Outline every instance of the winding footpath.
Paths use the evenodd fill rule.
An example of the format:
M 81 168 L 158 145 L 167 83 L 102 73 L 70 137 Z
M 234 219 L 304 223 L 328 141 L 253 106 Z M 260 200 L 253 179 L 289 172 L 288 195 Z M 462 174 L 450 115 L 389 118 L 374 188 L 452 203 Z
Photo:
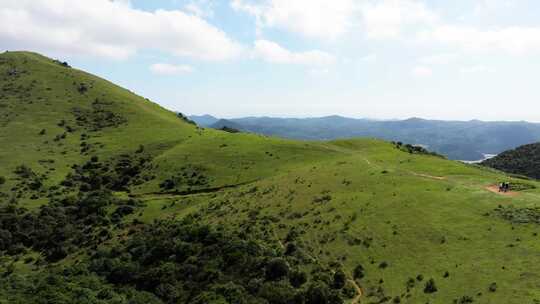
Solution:
M 363 294 L 362 290 L 359 285 L 358 285 L 354 279 L 348 279 L 348 280 L 353 286 L 356 291 L 357 295 L 352 299 L 351 304 L 356 304 L 360 303 L 360 300 Z

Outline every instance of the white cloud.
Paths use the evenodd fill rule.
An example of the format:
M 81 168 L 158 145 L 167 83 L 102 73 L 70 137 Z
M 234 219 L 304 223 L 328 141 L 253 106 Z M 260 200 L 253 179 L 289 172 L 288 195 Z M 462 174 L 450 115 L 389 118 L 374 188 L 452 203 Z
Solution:
M 414 68 L 413 68 L 412 72 L 411 72 L 413 76 L 418 77 L 428 77 L 432 76 L 433 72 L 431 68 L 423 66 L 418 66 Z
M 191 66 L 185 65 L 178 65 L 163 63 L 155 63 L 157 64 L 152 64 L 150 67 L 150 71 L 155 74 L 160 75 L 172 75 L 187 74 L 193 72 L 193 68 Z
M 211 25 L 201 18 L 178 10 L 173 11 L 159 10 L 148 12 L 136 9 L 130 6 L 128 1 L 95 0 L 91 1 L 75 0 L 3 0 L 0 9 L 0 40 L 6 49 L 28 49 L 57 54 L 83 54 L 120 59 L 124 59 L 144 49 L 153 49 L 170 53 L 179 56 L 185 56 L 205 60 L 226 60 L 239 55 L 242 47 L 221 30 Z
M 494 28 L 489 28 L 478 25 L 459 25 L 446 22 L 434 11 L 429 8 L 422 2 L 414 0 L 381 0 L 377 1 L 368 1 L 361 6 L 361 13 L 366 36 L 371 39 L 412 39 L 429 46 L 440 45 L 461 51 L 472 52 L 501 52 L 514 55 L 520 55 L 535 52 L 540 52 L 540 27 L 534 26 L 506 26 Z M 512 7 L 514 1 L 502 0 L 484 0 L 477 3 L 476 9 L 491 10 Z M 432 63 L 426 64 L 440 64 L 452 58 L 431 58 Z
M 366 33 L 369 38 L 379 39 L 390 38 L 399 38 L 402 33 L 410 27 L 422 26 L 434 24 L 439 20 L 438 16 L 427 8 L 421 2 L 410 0 L 380 0 L 382 1 L 367 2 L 362 6 L 361 10 Z
M 294 64 L 312 66 L 322 66 L 334 64 L 336 60 L 334 56 L 322 51 L 316 50 L 301 52 L 292 52 L 286 49 L 274 42 L 266 40 L 257 40 L 255 43 L 254 52 L 256 57 L 261 58 L 268 62 L 282 64 Z
M 306 37 L 333 40 L 360 28 L 368 39 L 414 41 L 430 46 L 438 45 L 454 48 L 448 52 L 467 51 L 500 51 L 516 55 L 531 52 L 540 52 L 540 27 L 523 27 L 517 26 L 486 29 L 478 25 L 474 26 L 458 25 L 446 22 L 438 13 L 426 5 L 424 1 L 414 0 L 336 0 L 332 1 L 322 0 L 262 0 L 258 1 L 242 0 L 230 0 L 233 9 L 247 13 L 255 17 L 259 36 L 264 28 L 275 28 L 302 35 Z M 481 0 L 470 8 L 500 9 L 511 6 L 513 2 L 506 0 Z M 431 58 L 432 63 L 422 64 L 443 64 L 452 58 Z
M 491 30 L 482 30 L 474 27 L 445 25 L 427 31 L 421 32 L 418 37 L 420 41 L 431 43 L 434 42 L 456 47 L 465 51 L 482 52 L 502 51 L 510 54 L 517 55 L 540 51 L 540 27 L 509 27 Z
M 353 17 L 356 11 L 356 1 L 352 0 L 284 0 L 267 0 L 260 4 L 252 4 L 248 3 L 244 0 L 232 0 L 231 5 L 233 9 L 245 12 L 256 17 L 258 28 L 276 28 L 285 30 L 311 38 L 331 40 L 335 39 L 347 32 L 351 26 Z
M 467 66 L 469 67 L 464 67 L 460 68 L 460 73 L 465 74 L 484 73 L 492 73 L 496 70 L 490 67 L 482 66 Z

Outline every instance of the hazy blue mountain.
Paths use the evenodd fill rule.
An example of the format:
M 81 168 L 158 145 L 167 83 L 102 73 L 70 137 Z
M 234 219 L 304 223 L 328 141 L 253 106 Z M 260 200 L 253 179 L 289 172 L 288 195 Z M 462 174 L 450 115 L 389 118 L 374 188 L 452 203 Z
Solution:
M 220 128 L 226 126 L 244 131 L 295 139 L 314 140 L 322 140 L 357 137 L 371 137 L 422 145 L 435 152 L 445 155 L 451 159 L 468 160 L 475 160 L 482 159 L 484 154 L 498 154 L 502 152 L 522 145 L 540 141 L 540 124 L 524 122 L 485 122 L 477 120 L 467 121 L 447 121 L 412 118 L 404 120 L 385 120 L 357 119 L 338 116 L 329 116 L 317 118 L 291 118 L 249 117 L 223 120 L 217 125 L 199 123 L 203 126 Z M 190 118 L 197 122 L 197 117 Z
M 207 115 L 192 115 L 188 118 L 195 122 L 200 126 L 205 127 L 210 127 L 210 126 L 220 120 L 219 119 L 219 118 L 206 114 Z

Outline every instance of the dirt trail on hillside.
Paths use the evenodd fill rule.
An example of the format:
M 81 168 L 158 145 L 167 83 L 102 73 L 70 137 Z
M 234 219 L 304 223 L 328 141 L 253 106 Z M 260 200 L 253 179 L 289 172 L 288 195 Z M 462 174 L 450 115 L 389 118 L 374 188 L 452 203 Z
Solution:
M 486 190 L 503 196 L 514 197 L 519 195 L 519 193 L 515 192 L 516 191 L 500 192 L 499 190 L 499 186 L 495 185 L 493 185 L 485 188 Z
M 360 298 L 361 298 L 363 294 L 362 290 L 359 285 L 358 285 L 354 279 L 349 279 L 348 281 L 352 284 L 357 293 L 357 295 L 352 299 L 351 304 L 356 304 L 360 303 Z
M 419 173 L 413 172 L 411 172 L 412 174 L 416 176 L 428 178 L 438 180 L 444 180 L 448 179 L 446 177 L 434 176 L 426 174 Z

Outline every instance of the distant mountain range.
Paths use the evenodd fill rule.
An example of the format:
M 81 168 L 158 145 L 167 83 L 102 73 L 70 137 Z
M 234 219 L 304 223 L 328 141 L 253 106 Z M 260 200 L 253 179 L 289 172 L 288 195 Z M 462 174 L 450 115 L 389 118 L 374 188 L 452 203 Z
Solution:
M 331 116 L 316 118 L 290 118 L 250 117 L 230 119 L 222 119 L 208 115 L 189 117 L 201 126 L 220 129 L 225 126 L 243 131 L 294 139 L 311 140 L 328 140 L 342 138 L 365 137 L 372 137 L 421 145 L 430 150 L 444 155 L 451 159 L 472 161 L 483 159 L 485 154 L 497 154 L 524 145 L 540 141 L 540 124 L 525 122 L 485 122 L 477 120 L 467 121 L 447 121 L 412 118 L 404 120 L 385 120 L 357 119 L 338 116 Z

